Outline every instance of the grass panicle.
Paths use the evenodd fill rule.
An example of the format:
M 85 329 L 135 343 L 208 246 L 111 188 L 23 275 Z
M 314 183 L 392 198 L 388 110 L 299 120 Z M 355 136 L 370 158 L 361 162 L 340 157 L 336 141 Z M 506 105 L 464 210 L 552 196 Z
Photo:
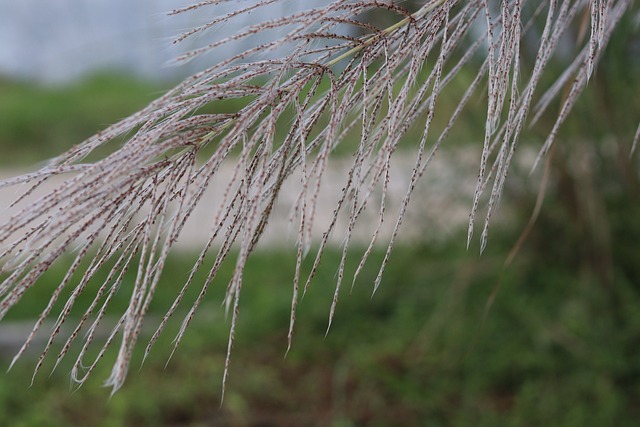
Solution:
M 36 366 L 34 377 L 68 321 L 75 323 L 55 357 L 57 366 L 79 338 L 82 344 L 72 369 L 72 380 L 81 386 L 108 348 L 119 339 L 120 345 L 108 384 L 116 392 L 122 385 L 166 260 L 191 214 L 226 161 L 236 165 L 216 206 L 212 207 L 207 242 L 145 348 L 145 357 L 181 305 L 189 307 L 174 342 L 176 348 L 224 262 L 236 262 L 223 302 L 232 320 L 222 386 L 227 381 L 244 280 L 243 269 L 266 227 L 285 180 L 299 179 L 297 201 L 290 218 L 297 235 L 296 266 L 293 281 L 288 347 L 292 346 L 297 304 L 310 286 L 332 233 L 344 233 L 344 242 L 328 324 L 332 323 L 346 273 L 344 267 L 354 229 L 366 208 L 377 210 L 379 220 L 352 280 L 352 287 L 378 240 L 383 221 L 393 221 L 394 229 L 372 290 L 378 289 L 413 191 L 463 111 L 478 96 L 485 100 L 486 124 L 478 134 L 482 147 L 468 225 L 468 246 L 472 243 L 478 217 L 483 212 L 480 250 L 487 245 L 491 215 L 496 211 L 515 152 L 524 132 L 558 101 L 558 114 L 538 157 L 542 158 L 556 141 L 558 130 L 577 101 L 619 20 L 630 8 L 632 0 L 506 0 L 498 3 L 485 0 L 427 0 L 412 14 L 402 3 L 382 0 L 342 0 L 251 25 L 226 38 L 207 37 L 209 31 L 231 20 L 259 11 L 282 0 L 238 2 L 235 10 L 215 17 L 215 6 L 224 0 L 210 0 L 170 12 L 212 14 L 210 22 L 183 33 L 176 43 L 198 36 L 210 42 L 176 59 L 182 63 L 239 41 L 260 39 L 260 35 L 274 30 L 282 31 L 277 40 L 260 42 L 188 78 L 138 112 L 109 127 L 57 157 L 40 170 L 1 182 L 0 187 L 20 187 L 11 218 L 0 226 L 2 281 L 0 285 L 0 319 L 4 316 L 55 262 L 72 251 L 74 259 L 65 278 L 60 282 L 13 362 L 26 350 L 63 295 L 69 295 L 59 311 L 49 339 Z M 400 146 L 415 152 L 415 161 L 399 212 L 393 218 L 386 208 L 391 159 Z M 335 206 L 318 206 L 318 193 L 334 149 L 347 143 L 353 155 Z M 589 24 L 586 38 L 575 46 L 574 56 L 564 72 L 554 78 L 545 73 L 567 33 L 584 19 Z M 119 316 L 106 340 L 96 343 L 96 332 L 117 292 L 129 294 L 128 308 Z M 454 92 L 447 90 L 461 71 L 471 76 L 467 90 L 457 97 L 441 130 L 432 125 L 444 96 L 449 104 Z M 397 24 L 379 29 L 364 19 L 374 8 L 397 16 Z M 319 242 L 310 241 L 319 209 L 334 212 Z M 67 177 L 59 187 L 33 202 L 28 196 L 57 174 Z M 244 106 L 236 111 L 206 112 L 206 107 L 222 100 L 241 100 Z M 537 39 L 537 51 L 531 65 L 520 59 L 526 37 Z M 77 320 L 71 314 L 79 296 L 91 292 L 92 300 Z M 303 278 L 302 260 L 314 248 L 313 266 Z M 349 219 L 346 230 L 336 230 L 339 213 L 347 211 Z M 403 142 L 411 127 L 419 127 L 419 140 Z M 107 279 L 92 283 L 97 270 L 109 267 Z M 124 283 L 123 274 L 135 268 L 135 283 Z M 205 282 L 195 283 L 196 271 L 208 271 Z M 198 288 L 196 300 L 185 301 L 188 289 Z M 103 146 L 114 149 L 96 159 Z M 126 143 L 113 148 L 124 135 Z

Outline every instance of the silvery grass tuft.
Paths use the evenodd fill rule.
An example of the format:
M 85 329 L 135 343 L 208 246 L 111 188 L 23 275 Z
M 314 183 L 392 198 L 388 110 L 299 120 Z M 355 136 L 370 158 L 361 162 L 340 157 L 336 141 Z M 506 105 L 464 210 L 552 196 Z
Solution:
M 189 217 L 225 161 L 236 165 L 212 214 L 208 240 L 145 349 L 146 356 L 192 286 L 200 290 L 196 300 L 185 302 L 188 310 L 175 341 L 176 348 L 223 262 L 233 253 L 236 258 L 234 274 L 227 285 L 225 303 L 231 323 L 223 381 L 224 390 L 239 311 L 244 267 L 266 227 L 284 181 L 298 179 L 298 194 L 291 221 L 298 234 L 288 339 L 291 346 L 298 302 L 308 289 L 341 211 L 349 216 L 329 319 L 330 326 L 345 277 L 344 266 L 354 227 L 366 208 L 377 210 L 379 220 L 351 282 L 355 281 L 377 241 L 383 220 L 395 223 L 373 290 L 378 288 L 414 188 L 470 100 L 479 94 L 485 99 L 486 123 L 476 134 L 482 142 L 475 193 L 470 203 L 468 243 L 479 228 L 481 251 L 486 245 L 491 217 L 496 208 L 522 133 L 553 105 L 559 112 L 535 163 L 549 151 L 561 126 L 587 83 L 617 23 L 631 6 L 632 0 L 529 1 L 525 0 L 429 0 L 411 14 L 398 2 L 378 0 L 342 0 L 244 28 L 228 38 L 218 39 L 208 31 L 236 17 L 257 12 L 281 0 L 265 0 L 257 2 L 234 2 L 234 10 L 180 36 L 176 43 L 199 35 L 210 43 L 177 59 L 184 62 L 222 46 L 280 29 L 283 35 L 235 55 L 191 77 L 138 112 L 77 145 L 36 172 L 6 180 L 0 187 L 21 186 L 12 208 L 20 208 L 0 229 L 2 272 L 0 318 L 4 316 L 55 262 L 70 252 L 73 260 L 13 362 L 22 356 L 66 289 L 70 295 L 57 315 L 53 329 L 35 369 L 34 377 L 59 335 L 65 340 L 55 356 L 57 366 L 80 336 L 79 349 L 70 375 L 81 386 L 107 349 L 119 338 L 120 347 L 108 384 L 114 391 L 121 387 L 166 260 Z M 385 206 L 392 156 L 410 127 L 419 127 L 421 136 L 410 144 L 416 156 L 399 214 L 389 219 Z M 348 134 L 352 161 L 336 206 L 317 206 L 319 188 L 334 148 L 344 143 Z M 586 37 L 578 37 L 574 55 L 564 70 L 551 80 L 542 76 L 571 27 L 582 29 Z M 431 127 L 442 97 L 451 102 L 450 82 L 463 70 L 472 76 L 438 132 Z M 117 292 L 130 294 L 130 303 L 106 339 L 96 340 L 96 331 Z M 311 232 L 318 209 L 332 210 L 332 219 L 319 242 L 311 242 Z M 238 111 L 204 114 L 201 108 L 229 98 L 247 101 Z M 375 8 L 397 16 L 395 25 L 378 29 L 363 18 Z M 93 299 L 79 319 L 74 318 L 69 335 L 61 332 L 78 298 L 87 293 Z M 38 201 L 25 202 L 35 189 L 57 174 L 68 178 Z M 536 58 L 524 69 L 520 56 L 524 38 L 533 35 L 536 39 Z M 209 0 L 170 13 L 207 13 L 216 5 L 230 0 Z M 302 275 L 301 263 L 313 244 L 314 262 L 309 274 Z M 116 145 L 124 135 L 127 141 L 96 160 L 84 162 L 105 146 Z M 137 268 L 135 283 L 122 281 L 125 270 Z M 108 265 L 109 276 L 95 284 L 95 272 Z M 196 271 L 209 271 L 204 283 L 194 281 Z M 71 279 L 80 268 L 80 281 Z

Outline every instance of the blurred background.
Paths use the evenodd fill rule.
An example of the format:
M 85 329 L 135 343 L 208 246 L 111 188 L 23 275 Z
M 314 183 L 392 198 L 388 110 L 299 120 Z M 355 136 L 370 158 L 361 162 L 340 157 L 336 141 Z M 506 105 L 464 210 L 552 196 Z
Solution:
M 31 385 L 31 374 L 45 343 L 38 340 L 9 373 L 0 375 L 0 426 L 138 426 L 425 425 L 444 426 L 547 425 L 570 426 L 635 425 L 640 417 L 640 155 L 629 156 L 640 113 L 640 36 L 637 5 L 622 21 L 585 93 L 561 132 L 549 163 L 550 176 L 542 210 L 510 266 L 504 263 L 525 230 L 536 204 L 542 172 L 529 173 L 532 160 L 552 125 L 554 110 L 524 136 L 486 252 L 478 256 L 477 242 L 467 251 L 465 227 L 476 175 L 477 157 L 486 109 L 483 105 L 465 115 L 422 185 L 377 294 L 370 296 L 385 247 L 376 248 L 352 291 L 344 290 L 329 335 L 325 335 L 341 251 L 339 235 L 299 307 L 294 345 L 285 358 L 295 256 L 295 244 L 272 241 L 254 255 L 245 274 L 243 301 L 224 403 L 219 405 L 229 323 L 220 304 L 232 266 L 226 266 L 175 354 L 167 364 L 180 315 L 141 366 L 140 347 L 124 387 L 112 397 L 102 383 L 109 375 L 113 355 L 109 353 L 81 390 L 70 392 L 69 360 L 52 372 L 52 356 Z M 211 9 L 170 17 L 165 12 L 192 3 L 188 0 L 68 0 L 62 1 L 27 0 L 0 3 L 0 178 L 29 170 L 147 104 L 183 78 L 229 54 L 227 50 L 187 64 L 171 64 L 172 59 L 207 40 L 197 39 L 173 46 L 174 37 L 235 5 L 223 4 L 215 14 Z M 0 324 L 0 364 L 7 368 L 55 286 L 67 272 L 62 267 L 51 271 Z M 186 245 L 170 258 L 152 310 L 161 317 L 189 273 L 199 247 Z M 566 65 L 578 28 L 572 28 L 549 73 L 549 79 Z M 327 1 L 276 3 L 269 11 L 275 16 Z M 365 247 L 356 246 L 347 260 L 346 278 L 355 271 Z M 397 17 L 378 13 L 367 18 L 381 27 L 395 22 Z M 472 77 L 461 72 L 450 89 L 462 93 Z M 250 20 L 226 24 L 210 37 L 222 37 Z M 522 63 L 532 60 L 537 45 L 532 41 L 524 51 Z M 406 8 L 417 8 L 420 2 L 402 2 Z M 348 147 L 336 155 L 350 156 Z

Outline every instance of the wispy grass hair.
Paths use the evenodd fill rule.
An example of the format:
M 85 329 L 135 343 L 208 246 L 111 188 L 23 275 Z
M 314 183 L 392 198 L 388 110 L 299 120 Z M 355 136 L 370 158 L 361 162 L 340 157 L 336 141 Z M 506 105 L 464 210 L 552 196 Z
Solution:
M 159 284 L 165 262 L 189 218 L 225 162 L 234 162 L 233 174 L 225 178 L 226 188 L 212 211 L 208 240 L 144 350 L 147 355 L 172 316 L 176 314 L 188 289 L 199 288 L 197 299 L 183 302 L 188 308 L 175 341 L 176 348 L 224 261 L 236 253 L 234 274 L 227 285 L 225 303 L 231 322 L 223 385 L 227 377 L 240 305 L 244 266 L 264 231 L 285 180 L 298 179 L 298 194 L 291 218 L 297 233 L 296 266 L 292 290 L 289 347 L 293 337 L 297 304 L 310 285 L 341 212 L 349 215 L 329 318 L 330 326 L 345 277 L 344 266 L 355 226 L 366 208 L 377 210 L 378 220 L 351 282 L 356 280 L 378 240 L 383 222 L 392 221 L 393 230 L 373 288 L 377 290 L 415 187 L 473 97 L 485 97 L 486 124 L 476 132 L 482 147 L 468 227 L 468 245 L 480 221 L 480 249 L 487 244 L 490 220 L 498 204 L 515 153 L 526 129 L 558 102 L 558 114 L 538 157 L 542 158 L 556 141 L 558 131 L 587 83 L 617 23 L 630 8 L 632 0 L 502 0 L 426 0 L 412 13 L 402 3 L 385 0 L 338 0 L 325 5 L 257 23 L 182 55 L 177 61 L 187 61 L 234 42 L 279 29 L 282 35 L 235 54 L 187 79 L 143 109 L 68 150 L 36 172 L 6 180 L 0 187 L 26 185 L 10 207 L 18 210 L 0 227 L 1 261 L 4 280 L 0 284 L 0 319 L 4 316 L 57 260 L 73 251 L 73 261 L 13 362 L 23 354 L 65 291 L 70 290 L 34 372 L 40 369 L 80 295 L 91 293 L 92 301 L 74 325 L 55 357 L 57 366 L 80 336 L 81 345 L 72 368 L 72 379 L 81 385 L 119 334 L 120 347 L 108 384 L 114 391 L 122 386 L 147 312 Z M 407 144 L 416 158 L 398 214 L 389 218 L 385 201 L 389 187 L 391 160 L 410 128 L 419 127 L 418 139 Z M 319 189 L 334 149 L 348 144 L 352 161 L 335 206 L 318 206 Z M 586 23 L 587 37 L 576 47 L 573 61 L 553 80 L 544 75 L 569 30 L 582 22 Z M 201 34 L 236 17 L 259 11 L 283 0 L 264 0 L 256 2 L 233 2 L 236 9 L 178 37 L 176 43 Z M 450 82 L 462 71 L 472 76 L 464 93 L 456 95 L 455 106 L 437 132 L 432 125 L 442 97 L 451 100 Z M 117 292 L 130 294 L 129 304 L 106 339 L 96 343 L 96 331 Z M 318 209 L 330 210 L 332 219 L 318 242 L 312 242 L 311 234 Z M 396 24 L 380 29 L 365 19 L 372 10 L 387 11 L 397 17 Z M 523 70 L 522 41 L 532 34 L 537 40 L 537 52 L 531 66 Z M 25 202 L 36 189 L 58 174 L 67 177 L 60 185 L 34 202 Z M 170 12 L 208 14 L 227 0 L 210 0 Z M 244 102 L 238 111 L 202 112 L 210 104 L 232 99 Z M 313 247 L 314 261 L 309 274 L 302 276 L 302 260 Z M 113 145 L 125 135 L 127 142 L 94 161 L 101 147 Z M 98 270 L 109 265 L 109 275 L 96 286 L 88 286 Z M 136 268 L 135 283 L 123 281 L 125 271 Z M 88 349 L 97 344 L 98 354 L 87 362 Z M 205 269 L 206 280 L 197 283 L 194 276 Z M 80 281 L 73 279 L 82 267 Z

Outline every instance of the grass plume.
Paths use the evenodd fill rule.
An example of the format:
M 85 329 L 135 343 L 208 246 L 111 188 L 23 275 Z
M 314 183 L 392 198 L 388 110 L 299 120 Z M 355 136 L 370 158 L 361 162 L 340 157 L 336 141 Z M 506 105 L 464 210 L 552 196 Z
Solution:
M 13 362 L 23 354 L 66 290 L 70 291 L 35 369 L 35 376 L 63 328 L 79 296 L 92 291 L 93 300 L 74 326 L 55 358 L 57 366 L 80 336 L 82 344 L 72 369 L 72 380 L 81 385 L 106 351 L 119 337 L 120 347 L 108 384 L 115 391 L 121 387 L 167 258 L 185 224 L 226 161 L 235 163 L 222 197 L 212 211 L 208 240 L 145 349 L 147 355 L 182 302 L 189 307 L 175 340 L 176 348 L 220 269 L 237 248 L 234 273 L 227 286 L 224 304 L 232 319 L 222 389 L 226 383 L 238 317 L 245 265 L 266 227 L 284 182 L 299 176 L 298 193 L 291 220 L 298 233 L 288 341 L 292 343 L 298 301 L 309 288 L 340 212 L 348 212 L 349 219 L 329 317 L 330 328 L 344 280 L 344 264 L 355 226 L 364 209 L 377 209 L 379 220 L 353 277 L 354 283 L 377 241 L 382 222 L 391 220 L 395 226 L 373 287 L 379 286 L 414 189 L 470 100 L 479 94 L 486 100 L 486 124 L 478 133 L 482 148 L 468 226 L 468 246 L 472 243 L 482 205 L 486 203 L 479 244 L 482 251 L 488 242 L 490 219 L 497 208 L 513 157 L 528 125 L 534 124 L 557 101 L 561 107 L 538 157 L 542 159 L 556 141 L 558 131 L 585 87 L 616 25 L 631 6 L 631 0 L 601 0 L 547 1 L 427 0 L 413 14 L 392 0 L 338 0 L 329 4 L 258 23 L 182 55 L 177 62 L 189 61 L 216 49 L 275 30 L 283 32 L 276 40 L 263 42 L 195 74 L 135 114 L 111 126 L 55 158 L 39 171 L 3 181 L 0 187 L 24 186 L 11 207 L 19 210 L 0 227 L 1 260 L 4 279 L 0 285 L 0 319 L 6 314 L 52 265 L 64 255 L 73 251 L 74 259 Z M 391 159 L 411 127 L 420 127 L 419 139 L 410 143 L 416 158 L 398 215 L 389 219 L 386 208 Z M 352 163 L 334 207 L 318 206 L 318 192 L 334 149 L 349 143 Z M 588 33 L 565 70 L 553 79 L 544 75 L 564 36 L 583 19 L 588 23 Z M 128 292 L 130 302 L 105 342 L 94 342 L 95 332 L 116 292 Z M 228 21 L 270 6 L 280 0 L 263 0 L 249 4 L 237 2 L 236 9 L 178 37 L 178 44 Z M 461 71 L 473 76 L 440 130 L 432 125 L 442 98 L 451 96 L 448 87 Z M 334 212 L 321 240 L 314 245 L 310 238 L 318 208 Z M 397 24 L 379 29 L 364 19 L 374 8 L 397 15 Z M 56 174 L 69 176 L 61 185 L 38 200 L 24 203 L 35 190 Z M 235 112 L 203 113 L 203 109 L 217 101 L 241 98 L 245 106 Z M 523 39 L 532 35 L 537 38 L 537 52 L 530 68 L 521 60 Z M 209 0 L 170 13 L 202 13 L 225 0 Z M 87 162 L 101 147 L 114 145 L 125 135 L 126 142 L 100 158 Z M 313 246 L 315 253 L 312 270 L 303 278 L 301 264 Z M 111 271 L 106 279 L 89 287 L 96 272 L 107 265 Z M 132 267 L 137 269 L 135 283 L 123 283 L 123 273 Z M 183 301 L 188 289 L 199 288 L 196 300 Z M 208 271 L 205 282 L 195 283 L 195 271 Z M 92 344 L 98 347 L 97 355 L 86 361 Z

